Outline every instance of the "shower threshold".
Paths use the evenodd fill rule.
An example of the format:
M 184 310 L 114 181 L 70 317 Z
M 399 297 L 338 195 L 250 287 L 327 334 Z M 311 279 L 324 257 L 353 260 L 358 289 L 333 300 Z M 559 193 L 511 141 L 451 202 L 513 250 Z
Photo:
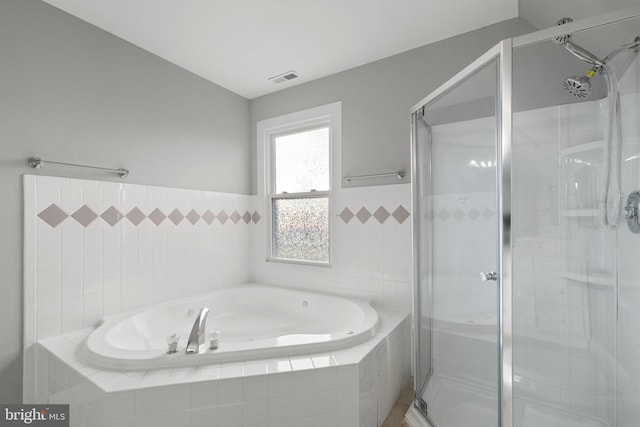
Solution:
M 429 403 L 429 416 L 435 427 L 496 427 L 498 423 L 498 399 L 496 389 L 482 384 L 477 384 L 446 376 L 433 374 L 423 395 L 423 399 Z M 611 427 L 605 421 L 565 410 L 532 400 L 516 399 L 514 401 L 514 425 L 521 427 Z

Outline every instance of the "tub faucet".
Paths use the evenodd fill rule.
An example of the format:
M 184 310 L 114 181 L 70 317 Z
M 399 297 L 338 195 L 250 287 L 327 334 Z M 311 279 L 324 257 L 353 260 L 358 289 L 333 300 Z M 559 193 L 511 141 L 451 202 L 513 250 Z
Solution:
M 206 319 L 209 311 L 207 307 L 203 307 L 200 312 L 196 319 L 189 336 L 185 353 L 188 354 L 194 354 L 199 353 L 200 345 L 205 344 L 205 333 Z

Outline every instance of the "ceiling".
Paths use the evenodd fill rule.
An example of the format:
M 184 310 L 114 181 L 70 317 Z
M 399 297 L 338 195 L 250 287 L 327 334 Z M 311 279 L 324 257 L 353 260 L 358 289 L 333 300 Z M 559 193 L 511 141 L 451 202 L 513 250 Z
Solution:
M 350 0 L 234 0 L 91 0 L 44 0 L 44 1 L 134 44 L 208 80 L 250 99 L 390 56 L 414 48 L 508 19 L 520 16 L 539 28 L 552 26 L 558 18 L 566 15 L 578 19 L 605 11 L 633 5 L 639 0 Z M 301 77 L 278 84 L 268 79 L 294 69 Z

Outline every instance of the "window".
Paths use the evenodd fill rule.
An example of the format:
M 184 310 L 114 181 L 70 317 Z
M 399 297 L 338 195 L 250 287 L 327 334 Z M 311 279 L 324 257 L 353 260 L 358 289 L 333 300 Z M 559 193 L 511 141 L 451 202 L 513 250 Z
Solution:
M 328 126 L 323 126 L 316 129 L 310 129 L 272 136 L 271 158 L 272 162 L 271 193 L 271 230 L 272 238 L 271 259 L 325 263 L 329 263 L 329 201 L 330 179 L 330 130 Z
M 258 124 L 258 131 L 263 143 L 262 151 L 265 159 L 263 171 L 266 206 L 268 214 L 267 249 L 266 260 L 315 265 L 330 265 L 330 242 L 332 171 L 336 166 L 332 160 L 334 155 L 337 126 L 340 104 L 337 103 L 263 121 Z

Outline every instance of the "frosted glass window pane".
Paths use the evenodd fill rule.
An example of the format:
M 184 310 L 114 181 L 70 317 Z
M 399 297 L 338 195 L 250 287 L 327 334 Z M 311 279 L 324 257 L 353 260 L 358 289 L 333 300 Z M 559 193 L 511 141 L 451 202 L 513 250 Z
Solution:
M 329 127 L 275 137 L 274 142 L 275 172 L 275 193 L 286 193 L 307 192 L 311 190 L 324 191 L 329 190 Z
M 273 256 L 277 258 L 306 261 L 321 262 L 329 262 L 329 233 L 328 198 L 320 197 L 316 198 L 284 199 L 273 199 Z

